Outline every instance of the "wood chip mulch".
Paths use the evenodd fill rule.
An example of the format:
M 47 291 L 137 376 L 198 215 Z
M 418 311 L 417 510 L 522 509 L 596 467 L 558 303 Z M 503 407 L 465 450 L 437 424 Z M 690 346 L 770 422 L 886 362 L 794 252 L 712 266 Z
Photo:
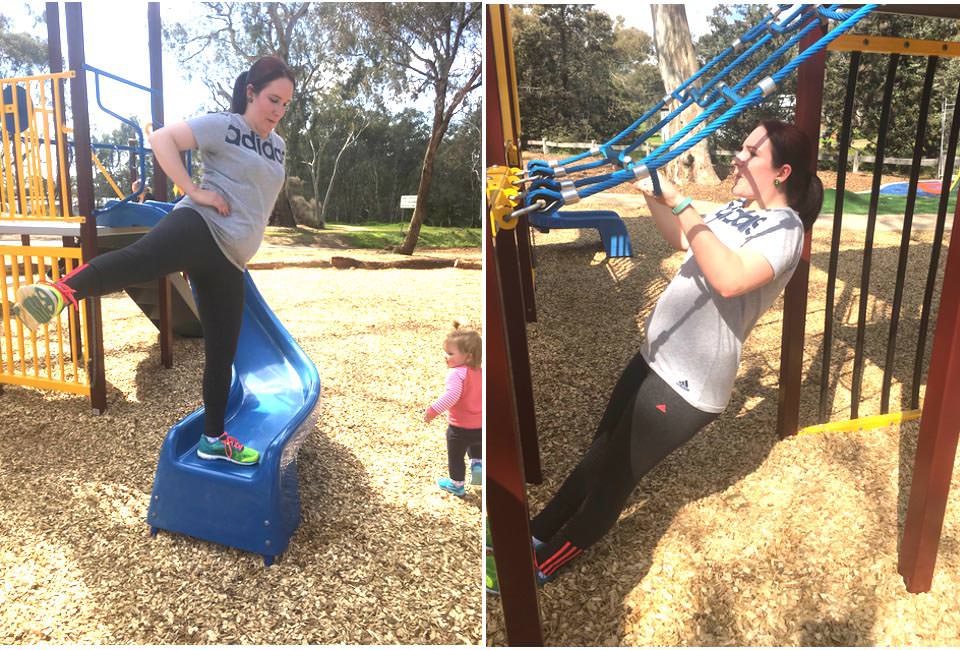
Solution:
M 960 476 L 955 471 L 931 592 L 908 594 L 897 571 L 898 541 L 902 535 L 919 422 L 868 431 L 798 436 L 779 441 L 776 434 L 782 298 L 761 319 L 745 345 L 736 390 L 724 415 L 642 479 L 613 531 L 538 593 L 546 644 L 559 646 L 960 645 Z M 531 514 L 539 511 L 584 453 L 618 374 L 640 346 L 645 319 L 684 256 L 667 248 L 649 218 L 632 214 L 626 220 L 636 255 L 631 259 L 605 259 L 595 231 L 558 231 L 535 235 L 538 321 L 527 328 L 545 483 L 528 489 Z M 828 406 L 831 421 L 849 419 L 864 232 L 845 231 L 841 247 Z M 898 232 L 877 231 L 865 328 L 865 367 L 860 416 L 878 414 L 900 240 Z M 927 231 L 912 235 L 893 373 L 892 411 L 908 410 L 923 293 L 934 233 Z M 807 316 L 801 427 L 817 423 L 830 230 L 816 229 L 814 237 Z M 506 644 L 500 600 L 490 598 L 487 610 L 488 645 Z M 947 248 L 943 248 L 934 301 L 937 305 Z M 932 323 L 925 346 L 924 380 L 933 338 Z
M 160 367 L 157 332 L 130 299 L 118 293 L 103 300 L 109 410 L 94 417 L 85 398 L 7 385 L 0 396 L 3 419 L 0 460 L 0 644 L 52 643 L 117 644 L 300 644 L 479 644 L 481 639 L 481 492 L 474 487 L 463 501 L 439 490 L 434 481 L 447 473 L 443 417 L 428 425 L 422 421 L 423 411 L 443 390 L 446 372 L 441 345 L 454 317 L 480 324 L 481 288 L 479 271 L 448 268 L 434 270 L 282 269 L 253 271 L 255 281 L 275 312 L 318 367 L 322 390 L 318 421 L 298 455 L 303 520 L 288 549 L 271 568 L 259 556 L 163 531 L 153 539 L 144 520 L 160 446 L 169 427 L 199 406 L 203 351 L 202 340 L 176 339 L 172 371 Z M 287 250 L 288 256 L 305 260 L 331 251 Z

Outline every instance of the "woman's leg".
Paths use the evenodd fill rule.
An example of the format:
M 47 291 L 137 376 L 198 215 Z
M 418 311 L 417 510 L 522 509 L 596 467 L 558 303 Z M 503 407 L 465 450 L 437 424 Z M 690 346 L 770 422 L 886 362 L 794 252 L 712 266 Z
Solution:
M 199 314 L 204 335 L 205 359 L 203 375 L 203 398 L 205 409 L 204 432 L 209 437 L 219 437 L 225 430 L 224 421 L 232 375 L 232 369 L 241 327 L 244 299 L 244 275 L 222 253 L 214 242 L 215 251 L 210 251 L 208 264 L 191 272 L 190 278 L 197 294 Z
M 542 510 L 531 520 L 531 534 L 540 541 L 551 539 L 577 511 L 587 496 L 599 482 L 606 479 L 602 473 L 602 462 L 606 454 L 611 438 L 610 430 L 604 430 L 593 441 L 581 460 L 565 480 L 558 491 Z M 632 414 L 632 407 L 636 394 L 629 401 L 621 416 L 622 426 L 629 427 Z
M 196 266 L 206 264 L 211 245 L 219 251 L 202 217 L 191 208 L 179 208 L 171 212 L 141 238 L 127 247 L 98 256 L 60 281 L 74 291 L 74 297 L 78 300 L 107 294 L 179 271 L 187 271 Z
M 607 405 L 599 423 L 594 438 L 599 437 L 602 433 L 611 431 L 618 425 L 624 413 L 629 413 L 631 404 L 640 386 L 650 372 L 650 367 L 639 351 L 626 366 L 612 391 Z
M 623 371 L 612 392 L 592 443 L 581 461 L 565 481 L 557 493 L 531 523 L 532 533 L 537 539 L 544 540 L 552 538 L 577 510 L 598 480 L 602 479 L 600 462 L 604 455 L 611 433 L 618 425 L 629 427 L 635 400 L 640 387 L 651 372 L 641 353 L 637 353 Z
M 538 568 L 549 578 L 558 569 L 604 536 L 617 520 L 629 496 L 641 478 L 671 452 L 689 440 L 701 429 L 716 418 L 718 414 L 702 412 L 690 406 L 652 371 L 638 390 L 630 418 L 622 418 L 611 435 L 597 464 L 597 475 L 603 479 L 596 482 L 577 510 L 557 533 L 536 550 Z

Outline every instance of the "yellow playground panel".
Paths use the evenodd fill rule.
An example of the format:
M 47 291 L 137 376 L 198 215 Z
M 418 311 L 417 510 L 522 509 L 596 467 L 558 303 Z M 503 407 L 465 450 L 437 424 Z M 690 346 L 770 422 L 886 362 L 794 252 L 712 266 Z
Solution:
M 67 130 L 63 110 L 63 81 L 74 76 L 74 71 L 15 78 L 0 79 L 0 186 L 0 223 L 18 220 L 52 220 L 74 222 L 84 222 L 84 217 L 71 215 L 69 201 L 64 201 L 64 188 L 68 187 L 68 165 L 66 151 Z
M 70 203 L 67 139 L 71 130 L 65 127 L 63 81 L 74 77 L 74 71 L 60 73 L 25 77 L 0 79 L 0 229 L 8 235 L 25 234 L 37 221 L 78 224 L 84 222 L 84 216 L 73 215 Z M 89 332 L 86 309 L 69 306 L 57 318 L 33 333 L 11 315 L 12 302 L 19 287 L 45 280 L 56 280 L 82 264 L 81 249 L 67 246 L 0 245 L 0 384 L 14 384 L 62 391 L 90 396 L 88 346 L 81 345 L 81 332 Z M 30 237 L 21 237 L 25 244 Z
M 5 271 L 0 276 L 0 302 L 3 330 L 0 336 L 0 382 L 52 389 L 89 396 L 90 386 L 86 369 L 89 359 L 86 345 L 81 353 L 76 330 L 78 326 L 87 332 L 86 311 L 70 305 L 56 318 L 33 333 L 10 314 L 13 296 L 20 286 L 35 283 L 45 278 L 56 280 L 73 270 L 80 264 L 80 250 L 73 248 L 22 246 L 0 246 L 0 263 Z

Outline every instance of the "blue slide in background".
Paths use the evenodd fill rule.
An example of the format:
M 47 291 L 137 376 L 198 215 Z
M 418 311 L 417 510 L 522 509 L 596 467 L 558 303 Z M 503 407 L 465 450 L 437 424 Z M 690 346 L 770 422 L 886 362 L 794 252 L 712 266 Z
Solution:
M 205 461 L 196 456 L 196 446 L 203 431 L 203 407 L 171 427 L 162 445 L 147 520 L 154 534 L 161 528 L 261 554 L 268 565 L 285 550 L 299 522 L 300 511 L 296 455 L 315 422 L 314 411 L 319 399 L 320 385 L 317 369 L 266 304 L 247 271 L 245 275 L 245 305 L 226 417 L 226 430 L 244 444 L 262 452 L 259 464 L 244 467 L 224 461 Z M 148 205 L 115 203 L 97 217 L 98 226 L 152 226 L 174 205 L 152 202 Z

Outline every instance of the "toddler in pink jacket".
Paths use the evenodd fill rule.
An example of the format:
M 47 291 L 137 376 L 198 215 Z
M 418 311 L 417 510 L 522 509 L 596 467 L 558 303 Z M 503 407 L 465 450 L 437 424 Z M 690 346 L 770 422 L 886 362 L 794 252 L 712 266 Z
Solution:
M 465 454 L 469 454 L 471 470 L 471 484 L 479 486 L 482 482 L 482 341 L 478 331 L 463 327 L 455 321 L 453 330 L 447 336 L 443 345 L 448 371 L 445 393 L 427 408 L 423 418 L 428 423 L 444 411 L 448 412 L 448 427 L 446 432 L 449 478 L 441 478 L 437 482 L 441 489 L 461 497 L 465 495 Z

